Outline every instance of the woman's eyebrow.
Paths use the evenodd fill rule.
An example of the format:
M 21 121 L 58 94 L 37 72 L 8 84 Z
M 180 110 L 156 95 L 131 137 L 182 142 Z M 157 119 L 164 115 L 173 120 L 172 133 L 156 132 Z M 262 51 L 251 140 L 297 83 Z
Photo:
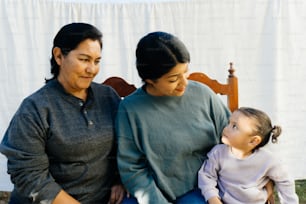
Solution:
M 173 74 L 171 75 L 170 75 L 166 78 L 178 77 L 180 75 L 178 74 Z
M 90 56 L 90 55 L 82 53 L 80 53 L 79 56 L 87 57 L 91 59 L 93 58 Z M 95 59 L 101 59 L 103 57 L 99 56 L 99 57 Z

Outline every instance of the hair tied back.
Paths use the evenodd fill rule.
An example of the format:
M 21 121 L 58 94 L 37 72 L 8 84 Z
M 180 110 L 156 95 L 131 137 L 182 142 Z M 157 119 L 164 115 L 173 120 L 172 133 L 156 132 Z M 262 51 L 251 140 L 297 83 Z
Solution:
M 271 130 L 270 132 L 272 137 L 272 143 L 276 143 L 277 141 L 278 136 L 280 135 L 282 131 L 280 126 L 278 126 L 274 125 Z

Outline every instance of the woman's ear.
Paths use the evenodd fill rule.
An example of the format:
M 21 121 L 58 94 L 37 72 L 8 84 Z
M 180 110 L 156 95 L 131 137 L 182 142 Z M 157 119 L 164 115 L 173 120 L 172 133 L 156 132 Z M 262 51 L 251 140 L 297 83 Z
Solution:
M 147 79 L 144 81 L 148 84 L 154 84 L 154 81 L 150 79 Z
M 63 57 L 61 50 L 59 47 L 54 47 L 52 51 L 53 53 L 54 58 L 58 65 L 60 66 L 62 61 L 62 57 Z

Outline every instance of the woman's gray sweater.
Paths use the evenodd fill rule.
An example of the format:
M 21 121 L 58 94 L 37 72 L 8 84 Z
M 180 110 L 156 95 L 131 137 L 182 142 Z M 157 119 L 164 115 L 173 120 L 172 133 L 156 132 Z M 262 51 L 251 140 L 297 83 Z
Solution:
M 14 185 L 14 190 L 11 198 L 24 204 L 29 203 L 51 203 L 62 188 L 72 196 L 83 203 L 103 203 L 107 202 L 110 189 L 115 180 L 116 167 L 114 143 L 114 119 L 120 99 L 113 89 L 97 83 L 92 83 L 88 90 L 88 97 L 85 102 L 65 92 L 63 88 L 57 80 L 52 80 L 39 90 L 24 100 L 10 123 L 0 146 L 0 150 L 8 159 L 8 172 Z

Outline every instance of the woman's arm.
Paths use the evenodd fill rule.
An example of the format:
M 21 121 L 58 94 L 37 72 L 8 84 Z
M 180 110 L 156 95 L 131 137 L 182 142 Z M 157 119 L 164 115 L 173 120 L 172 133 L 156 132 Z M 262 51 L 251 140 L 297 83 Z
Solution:
M 121 177 L 122 181 L 124 185 L 131 194 L 136 197 L 139 203 L 168 203 L 167 199 L 163 195 L 157 186 L 154 179 L 150 173 L 148 169 L 146 158 L 142 152 L 139 143 L 139 141 L 135 141 L 134 135 L 140 133 L 137 133 L 139 126 L 136 127 L 135 124 L 130 124 L 134 122 L 134 121 L 131 122 L 128 116 L 128 112 L 125 108 L 120 105 L 117 116 L 116 123 L 116 132 L 118 143 L 118 151 L 117 155 L 118 167 Z
M 272 180 L 270 180 L 265 186 L 268 196 L 267 203 L 270 204 L 275 204 L 274 196 L 273 192 L 274 194 L 274 184 Z
M 23 109 L 31 110 L 33 115 L 17 113 L 12 120 L 4 136 L 0 149 L 3 154 L 8 158 L 8 171 L 14 184 L 14 188 L 23 196 L 36 201 L 37 202 L 49 200 L 53 200 L 62 188 L 57 184 L 49 173 L 49 163 L 48 156 L 45 149 L 45 141 L 44 137 L 46 133 L 42 125 L 39 121 L 39 117 L 36 115 L 34 108 L 27 106 Z

